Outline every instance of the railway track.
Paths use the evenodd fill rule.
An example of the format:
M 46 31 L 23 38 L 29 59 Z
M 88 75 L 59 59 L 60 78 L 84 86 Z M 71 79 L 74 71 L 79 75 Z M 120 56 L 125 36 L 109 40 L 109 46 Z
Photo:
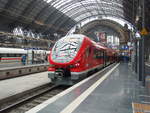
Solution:
M 67 86 L 51 85 L 53 84 L 48 85 L 48 84 L 43 87 L 39 88 L 38 89 L 33 91 L 32 93 L 31 90 L 28 94 L 26 91 L 26 94 L 24 96 L 20 97 L 19 96 L 17 100 L 17 96 L 14 98 L 8 101 L 7 101 L 0 105 L 0 113 L 24 113 L 29 110 L 45 101 L 61 92 L 68 88 Z
M 23 92 L 23 94 L 18 95 L 20 96 L 11 97 L 5 101 L 4 99 L 4 101 L 0 101 L 0 113 L 23 113 L 29 110 L 45 101 L 61 92 L 68 88 L 68 86 L 63 86 L 50 84 L 46 84 L 46 85 L 41 86 L 37 88 L 33 89 L 29 91 Z M 100 73 L 102 74 L 106 72 L 106 71 L 115 65 L 116 64 L 113 64 L 109 66 Z

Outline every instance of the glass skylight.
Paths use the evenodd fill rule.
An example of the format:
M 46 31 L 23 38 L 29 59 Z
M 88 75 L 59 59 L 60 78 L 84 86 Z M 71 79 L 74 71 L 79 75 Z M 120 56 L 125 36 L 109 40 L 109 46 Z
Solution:
M 49 3 L 54 0 L 44 0 L 45 2 Z
M 71 18 L 76 21 L 81 21 L 87 18 L 89 18 L 93 16 L 98 17 L 104 16 L 107 17 L 116 17 L 124 19 L 125 11 L 123 7 L 125 6 L 122 4 L 129 1 L 117 0 L 43 0 L 45 1 L 51 5 Z

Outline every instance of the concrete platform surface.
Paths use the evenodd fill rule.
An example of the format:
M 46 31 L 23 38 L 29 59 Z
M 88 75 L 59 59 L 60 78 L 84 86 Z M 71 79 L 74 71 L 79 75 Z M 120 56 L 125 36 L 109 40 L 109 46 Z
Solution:
M 130 70 L 129 66 L 125 63 L 121 63 L 120 65 L 117 65 L 111 69 L 105 74 L 102 76 L 99 74 L 95 75 L 97 76 L 90 77 L 82 81 L 70 88 L 57 95 L 41 104 L 30 110 L 25 113 L 133 113 L 132 104 L 134 102 L 140 101 L 139 100 L 139 95 L 145 95 L 145 89 L 137 79 L 135 74 Z
M 13 95 L 17 94 L 30 89 L 40 86 L 47 83 L 50 83 L 50 79 L 48 77 L 48 72 L 42 72 L 40 73 L 32 74 L 28 75 L 15 78 L 5 80 L 1 80 L 0 83 L 0 100 Z

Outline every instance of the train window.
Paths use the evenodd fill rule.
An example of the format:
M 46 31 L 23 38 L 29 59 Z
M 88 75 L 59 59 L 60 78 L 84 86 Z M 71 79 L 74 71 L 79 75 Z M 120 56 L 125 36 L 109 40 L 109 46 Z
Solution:
M 90 52 L 90 48 L 87 48 L 86 51 L 86 57 L 88 57 L 89 56 L 91 51 Z
M 1 54 L 1 57 L 5 57 L 5 54 Z
M 1 54 L 0 56 L 3 57 L 21 57 L 23 55 L 21 54 Z
M 110 56 L 107 56 L 107 61 L 110 61 Z
M 104 58 L 104 53 L 105 52 L 101 51 L 101 58 Z
M 96 57 L 97 52 L 95 48 L 93 51 L 93 57 L 96 58 Z
M 21 54 L 16 54 L 16 57 L 21 57 L 23 55 Z
M 94 52 L 94 58 L 99 59 L 104 58 L 104 52 L 101 50 L 95 49 Z
M 16 54 L 7 54 L 7 57 L 16 57 Z
M 11 54 L 6 54 L 6 57 L 11 57 Z

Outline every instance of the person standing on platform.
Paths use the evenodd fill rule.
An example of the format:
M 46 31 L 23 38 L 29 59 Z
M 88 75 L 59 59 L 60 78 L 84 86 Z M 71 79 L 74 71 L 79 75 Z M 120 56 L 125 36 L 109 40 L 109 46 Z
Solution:
M 26 65 L 26 55 L 23 55 L 21 61 L 22 59 L 22 64 L 25 65 Z

